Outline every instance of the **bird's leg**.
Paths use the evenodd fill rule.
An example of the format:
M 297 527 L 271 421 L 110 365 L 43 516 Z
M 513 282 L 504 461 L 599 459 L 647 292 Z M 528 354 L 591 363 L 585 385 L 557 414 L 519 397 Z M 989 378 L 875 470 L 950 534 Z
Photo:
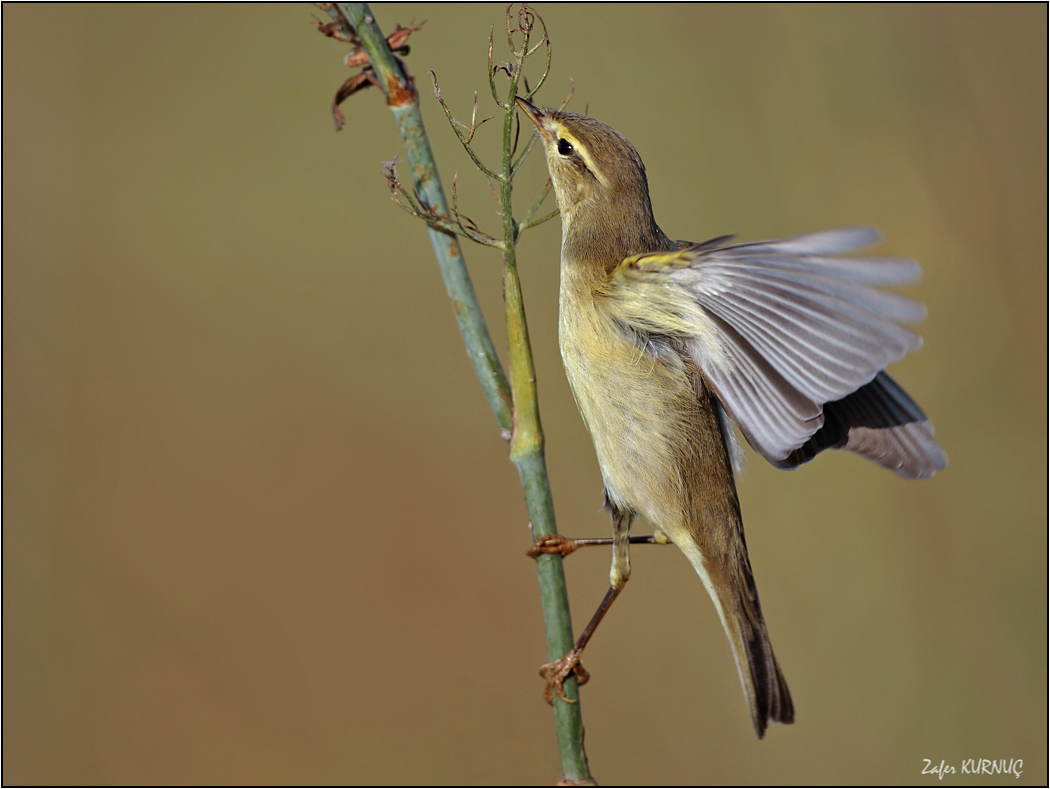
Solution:
M 596 630 L 598 625 L 622 589 L 622 587 L 609 589 L 597 610 L 570 652 L 566 656 L 541 666 L 539 672 L 547 681 L 544 697 L 548 704 L 552 704 L 555 695 L 565 703 L 576 703 L 565 695 L 563 683 L 570 673 L 576 672 L 580 686 L 589 680 L 590 676 L 580 663 L 580 658 L 585 647 Z
M 580 663 L 580 658 L 584 649 L 612 604 L 630 577 L 629 545 L 633 540 L 628 536 L 634 513 L 621 510 L 610 503 L 606 503 L 611 512 L 614 537 L 600 543 L 596 541 L 582 541 L 586 544 L 613 544 L 613 558 L 610 573 L 610 589 L 569 653 L 564 657 L 541 666 L 540 673 L 547 681 L 545 700 L 552 705 L 555 695 L 565 703 L 575 703 L 564 694 L 563 681 L 574 671 L 577 675 L 579 684 L 584 684 L 590 677 Z M 655 536 L 644 540 L 648 542 L 656 542 Z

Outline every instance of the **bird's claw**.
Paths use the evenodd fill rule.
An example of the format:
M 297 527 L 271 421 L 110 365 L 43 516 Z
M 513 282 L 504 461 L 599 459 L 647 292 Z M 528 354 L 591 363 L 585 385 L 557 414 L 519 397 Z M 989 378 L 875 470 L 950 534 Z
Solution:
M 556 534 L 551 534 L 534 540 L 533 546 L 527 553 L 530 557 L 535 558 L 541 554 L 559 554 L 564 557 L 572 553 L 580 547 L 579 541 L 571 538 L 567 538 Z
M 564 657 L 540 666 L 539 674 L 547 680 L 544 696 L 547 703 L 553 705 L 553 699 L 555 695 L 565 703 L 572 704 L 577 703 L 566 696 L 563 687 L 563 682 L 572 673 L 576 673 L 579 685 L 583 685 L 590 679 L 590 675 L 581 664 L 579 653 L 573 651 Z

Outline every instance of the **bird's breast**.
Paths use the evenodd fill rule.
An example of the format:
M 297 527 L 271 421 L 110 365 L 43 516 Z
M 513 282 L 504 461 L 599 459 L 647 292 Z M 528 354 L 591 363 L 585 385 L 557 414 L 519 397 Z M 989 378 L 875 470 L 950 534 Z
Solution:
M 643 514 L 656 527 L 673 537 L 697 497 L 692 482 L 705 457 L 724 465 L 725 447 L 714 405 L 694 367 L 668 343 L 643 336 L 617 322 L 595 292 L 594 283 L 563 264 L 560 300 L 559 341 L 566 373 L 581 414 L 593 441 L 608 495 L 618 507 Z

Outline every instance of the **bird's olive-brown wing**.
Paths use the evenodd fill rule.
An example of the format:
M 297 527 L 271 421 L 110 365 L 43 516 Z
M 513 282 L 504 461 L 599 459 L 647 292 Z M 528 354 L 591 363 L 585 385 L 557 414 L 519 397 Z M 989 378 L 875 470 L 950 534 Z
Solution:
M 901 324 L 923 320 L 926 308 L 913 300 L 880 290 L 876 286 L 905 284 L 920 277 L 920 266 L 909 260 L 840 257 L 876 242 L 881 236 L 871 228 L 836 230 L 781 240 L 720 246 L 706 243 L 672 252 L 637 256 L 625 260 L 612 273 L 605 296 L 617 318 L 636 331 L 672 337 L 695 359 L 725 408 L 752 446 L 775 465 L 792 468 L 830 446 L 858 452 L 907 477 L 924 477 L 945 466 L 946 460 L 921 409 L 882 370 L 922 344 L 919 335 Z

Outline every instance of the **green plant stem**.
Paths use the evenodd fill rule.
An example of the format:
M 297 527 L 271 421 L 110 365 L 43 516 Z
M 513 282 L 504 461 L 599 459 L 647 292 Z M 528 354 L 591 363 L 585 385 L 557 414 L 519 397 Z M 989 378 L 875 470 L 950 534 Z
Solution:
M 509 100 L 504 123 L 504 153 L 499 181 L 504 227 L 505 295 L 511 371 L 510 392 L 496 356 L 455 237 L 430 227 L 430 234 L 463 337 L 499 424 L 510 437 L 510 457 L 519 472 L 534 538 L 558 533 L 545 463 L 543 434 L 539 417 L 536 381 L 515 254 L 518 229 L 511 211 L 511 184 L 512 166 L 510 147 L 518 73 L 513 74 Z M 341 9 L 358 34 L 378 76 L 397 121 L 418 193 L 425 207 L 441 215 L 450 216 L 420 114 L 416 91 L 394 58 L 366 3 L 339 3 Z M 550 661 L 565 656 L 574 643 L 561 555 L 544 554 L 536 559 Z M 564 778 L 581 784 L 592 781 L 583 744 L 583 727 L 576 676 L 572 674 L 563 685 L 570 704 L 554 699 L 555 725 Z
M 502 169 L 499 184 L 504 227 L 505 261 L 504 291 L 510 352 L 511 379 L 515 405 L 515 428 L 512 439 L 510 456 L 518 470 L 525 493 L 533 539 L 557 533 L 553 504 L 545 465 L 544 438 L 539 414 L 536 378 L 516 259 L 516 244 L 519 231 L 512 212 L 512 177 L 513 164 L 511 151 L 516 95 L 521 70 L 514 70 L 504 119 Z M 573 636 L 562 557 L 558 555 L 540 555 L 536 561 L 546 624 L 549 661 L 561 658 L 573 648 Z M 591 779 L 583 744 L 583 728 L 577 677 L 572 673 L 563 686 L 566 696 L 575 703 L 566 704 L 555 696 L 554 701 L 556 724 L 565 777 L 575 780 Z M 527 51 L 527 38 L 522 45 L 522 52 Z
M 415 88 L 403 73 L 366 3 L 338 3 L 339 7 L 356 31 L 379 79 L 398 126 L 417 192 L 424 206 L 441 216 L 450 217 L 450 212 L 423 123 Z M 513 429 L 512 397 L 507 379 L 494 347 L 457 238 L 452 234 L 428 227 L 431 241 L 464 343 L 489 404 L 502 430 L 509 432 Z
M 519 473 L 530 519 L 530 528 L 534 539 L 558 533 L 545 462 L 543 431 L 539 416 L 535 374 L 514 251 L 512 246 L 504 255 L 506 263 L 504 283 L 509 344 L 511 351 L 511 378 L 516 409 L 510 456 Z M 562 559 L 560 555 L 541 554 L 536 560 L 547 638 L 549 660 L 553 661 L 566 655 L 573 647 L 573 633 Z M 553 702 L 556 729 L 564 776 L 574 781 L 585 781 L 591 778 L 583 742 L 584 734 L 576 674 L 571 674 L 562 685 L 565 695 L 574 703 L 565 703 L 555 695 Z

